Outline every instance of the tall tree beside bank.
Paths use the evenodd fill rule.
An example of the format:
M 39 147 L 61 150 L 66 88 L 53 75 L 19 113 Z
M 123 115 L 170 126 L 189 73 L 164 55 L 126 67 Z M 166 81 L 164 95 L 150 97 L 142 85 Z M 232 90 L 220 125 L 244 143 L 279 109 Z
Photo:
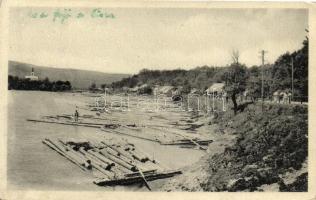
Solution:
M 297 51 L 290 53 L 288 52 L 280 56 L 275 63 L 272 69 L 272 88 L 274 91 L 279 90 L 291 90 L 292 86 L 292 63 L 293 65 L 293 77 L 294 95 L 294 99 L 299 100 L 303 100 L 301 99 L 307 100 L 308 92 L 308 39 L 303 41 L 303 47 Z
M 232 63 L 227 70 L 223 75 L 223 80 L 225 80 L 225 88 L 224 88 L 227 93 L 227 94 L 231 99 L 233 103 L 234 108 L 234 112 L 236 115 L 238 107 L 237 100 L 237 95 L 242 93 L 245 91 L 246 87 L 246 82 L 248 78 L 248 75 L 246 66 L 238 63 Z
M 253 67 L 249 68 L 249 78 L 247 82 L 247 86 L 248 94 L 251 98 L 252 102 L 255 102 L 257 98 L 259 98 L 261 94 L 261 83 L 260 72 L 260 68 L 257 66 L 251 66 Z

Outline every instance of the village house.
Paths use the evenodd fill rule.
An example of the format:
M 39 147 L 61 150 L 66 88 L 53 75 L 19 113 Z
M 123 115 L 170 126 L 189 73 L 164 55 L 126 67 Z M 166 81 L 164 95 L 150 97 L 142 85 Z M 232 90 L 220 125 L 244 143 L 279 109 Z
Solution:
M 175 87 L 173 91 L 172 89 L 172 96 L 181 95 L 183 90 L 183 87 L 181 86 L 177 86 L 179 87 Z
M 131 93 L 140 94 L 147 93 L 145 92 L 146 88 L 149 88 L 148 84 L 143 84 L 139 86 L 135 86 L 134 88 L 130 88 L 129 91 Z
M 196 95 L 200 94 L 200 91 L 198 89 L 194 88 L 192 88 L 189 94 L 192 95 Z
M 172 97 L 173 93 L 174 90 L 175 92 L 175 87 L 173 86 L 156 86 L 154 89 L 154 95 L 164 95 L 168 97 Z
M 225 84 L 223 83 L 215 83 L 212 85 L 208 88 L 207 88 L 205 92 L 207 96 L 221 96 L 225 94 L 226 93 L 224 89 Z

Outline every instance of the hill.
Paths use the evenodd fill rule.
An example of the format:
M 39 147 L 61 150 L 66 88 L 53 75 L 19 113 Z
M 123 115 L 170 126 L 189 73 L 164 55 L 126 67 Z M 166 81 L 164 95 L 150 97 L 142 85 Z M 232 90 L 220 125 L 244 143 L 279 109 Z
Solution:
M 99 88 L 101 84 L 107 83 L 105 84 L 110 84 L 113 82 L 118 81 L 122 79 L 131 76 L 127 74 L 115 74 L 99 72 L 94 71 L 82 70 L 62 68 L 58 68 L 38 66 L 30 64 L 19 62 L 13 61 L 9 61 L 8 65 L 9 69 L 8 70 L 8 74 L 13 76 L 17 76 L 20 78 L 24 78 L 25 76 L 30 74 L 32 68 L 34 68 L 36 76 L 37 76 L 41 79 L 48 77 L 50 81 L 55 81 L 59 80 L 64 81 L 70 81 L 74 89 L 87 89 L 94 82 Z

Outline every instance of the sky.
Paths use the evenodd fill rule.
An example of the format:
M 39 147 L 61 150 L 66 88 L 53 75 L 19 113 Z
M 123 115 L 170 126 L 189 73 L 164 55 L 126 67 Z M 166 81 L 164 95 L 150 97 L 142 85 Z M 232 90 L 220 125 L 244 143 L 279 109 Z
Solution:
M 303 9 L 218 9 L 188 8 L 100 8 L 100 13 L 107 14 L 92 18 L 93 8 L 72 8 L 66 12 L 63 8 L 11 8 L 10 12 L 9 37 L 9 59 L 32 64 L 51 67 L 83 69 L 114 73 L 125 73 L 134 74 L 144 68 L 151 69 L 174 69 L 178 68 L 189 69 L 199 66 L 226 66 L 232 62 L 231 56 L 233 51 L 239 50 L 239 61 L 249 66 L 261 64 L 259 50 L 267 50 L 266 62 L 273 63 L 279 56 L 287 51 L 291 52 L 300 48 L 306 35 L 305 29 L 308 28 L 308 11 Z M 58 9 L 60 14 L 68 13 L 72 16 L 62 22 L 58 14 Z M 78 18 L 79 13 L 84 14 Z M 43 13 L 42 18 L 38 16 Z

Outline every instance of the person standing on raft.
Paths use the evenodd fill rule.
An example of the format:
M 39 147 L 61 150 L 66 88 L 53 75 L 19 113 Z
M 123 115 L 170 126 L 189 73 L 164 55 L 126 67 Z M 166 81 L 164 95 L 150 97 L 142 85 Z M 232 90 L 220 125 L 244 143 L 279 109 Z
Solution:
M 79 114 L 78 109 L 77 111 L 77 107 L 74 114 L 75 123 L 76 122 L 78 122 Z

